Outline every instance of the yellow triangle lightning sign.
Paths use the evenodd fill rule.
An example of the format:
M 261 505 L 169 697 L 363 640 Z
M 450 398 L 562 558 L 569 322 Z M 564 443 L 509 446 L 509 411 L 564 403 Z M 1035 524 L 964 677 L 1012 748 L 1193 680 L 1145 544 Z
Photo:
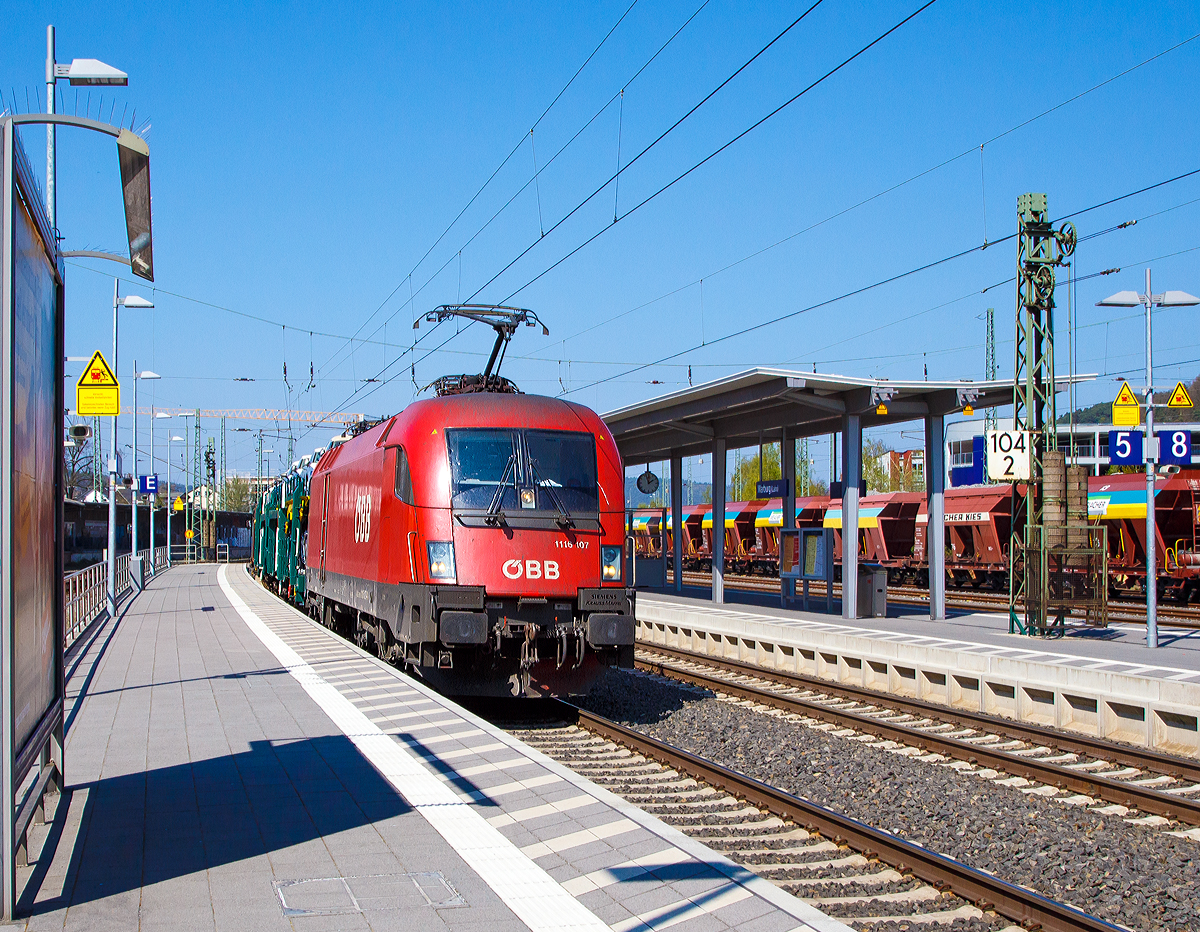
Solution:
M 1116 405 L 1137 405 L 1138 401 L 1127 382 L 1123 382 L 1122 386 L 1113 404 Z
M 1172 394 L 1167 406 L 1174 408 L 1189 408 L 1194 405 L 1185 387 L 1182 382 L 1178 382 Z
M 115 375 L 100 352 L 96 351 L 77 382 L 75 413 L 82 416 L 109 415 L 120 415 L 120 387 Z

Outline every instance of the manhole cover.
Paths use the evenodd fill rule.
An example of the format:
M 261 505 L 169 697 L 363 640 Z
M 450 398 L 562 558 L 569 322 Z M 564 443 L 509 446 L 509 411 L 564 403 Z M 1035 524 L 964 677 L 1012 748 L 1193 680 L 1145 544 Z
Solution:
M 332 915 L 378 910 L 398 910 L 416 908 L 442 909 L 466 906 L 465 900 L 440 871 L 391 874 L 361 875 L 347 877 L 302 879 L 279 881 L 274 883 L 284 916 L 290 917 Z

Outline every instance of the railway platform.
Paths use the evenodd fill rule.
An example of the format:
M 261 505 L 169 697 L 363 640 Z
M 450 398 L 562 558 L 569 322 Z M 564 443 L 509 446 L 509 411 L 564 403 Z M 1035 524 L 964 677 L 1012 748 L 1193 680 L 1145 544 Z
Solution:
M 637 605 L 639 645 L 658 644 L 956 707 L 1128 742 L 1177 754 L 1200 757 L 1197 711 L 1200 707 L 1200 630 L 1160 624 L 1160 648 L 1146 648 L 1144 626 L 1116 623 L 1105 629 L 1071 629 L 1066 637 L 1041 639 L 1009 634 L 1007 615 L 987 612 L 952 612 L 946 620 L 931 621 L 926 614 L 848 621 L 834 615 L 783 609 L 749 593 L 728 594 L 730 601 L 716 606 L 699 589 L 695 596 L 639 591 Z
M 30 834 L 30 866 L 19 871 L 20 914 L 27 929 L 479 929 L 721 930 L 846 932 L 847 927 L 577 775 L 313 622 L 259 587 L 241 565 L 179 566 L 156 576 L 116 617 L 89 633 L 69 660 L 66 789 L 46 824 Z

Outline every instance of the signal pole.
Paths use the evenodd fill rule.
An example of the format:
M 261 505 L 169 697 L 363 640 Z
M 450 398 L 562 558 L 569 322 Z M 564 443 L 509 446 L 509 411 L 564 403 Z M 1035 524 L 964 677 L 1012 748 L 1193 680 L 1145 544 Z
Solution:
M 1047 538 L 1044 525 L 1043 477 L 1046 454 L 1057 450 L 1053 316 L 1056 267 L 1074 252 L 1076 241 L 1075 227 L 1067 221 L 1058 231 L 1052 230 L 1045 193 L 1029 193 L 1018 196 L 1017 211 L 1019 219 L 1013 405 L 1014 430 L 1030 433 L 1028 494 L 1020 496 L 1017 482 L 1013 483 L 1011 512 L 1013 532 L 1010 538 L 1010 632 L 1045 633 L 1049 584 L 1046 568 Z M 1019 511 L 1025 510 L 1024 534 L 1017 532 Z M 1025 626 L 1020 623 L 1016 609 L 1024 602 Z

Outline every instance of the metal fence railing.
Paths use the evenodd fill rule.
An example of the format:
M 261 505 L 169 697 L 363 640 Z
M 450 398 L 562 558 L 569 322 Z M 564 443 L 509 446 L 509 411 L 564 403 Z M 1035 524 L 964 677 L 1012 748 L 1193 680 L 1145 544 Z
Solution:
M 82 570 L 64 576 L 64 648 L 69 647 L 98 615 L 104 612 L 107 606 L 107 561 L 102 561 Z M 121 601 L 132 589 L 130 570 L 131 554 L 123 554 L 116 559 L 117 601 Z M 155 548 L 152 555 L 150 550 L 139 551 L 139 555 L 146 561 L 146 570 L 152 572 L 165 568 L 167 564 L 167 546 Z

